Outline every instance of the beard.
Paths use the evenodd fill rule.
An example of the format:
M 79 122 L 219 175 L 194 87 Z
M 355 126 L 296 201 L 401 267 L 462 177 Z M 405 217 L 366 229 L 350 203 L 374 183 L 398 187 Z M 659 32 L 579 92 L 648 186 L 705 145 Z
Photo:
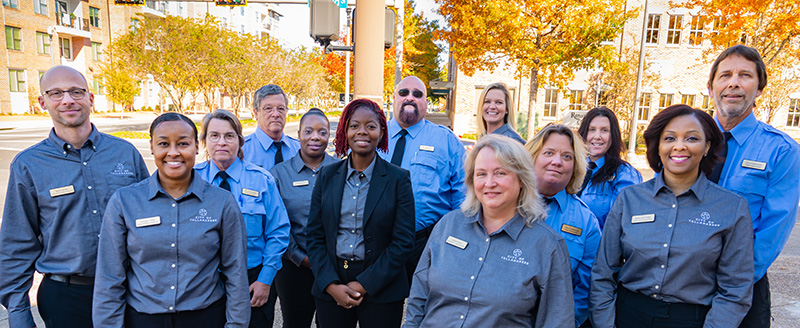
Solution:
M 400 121 L 409 126 L 416 124 L 420 119 L 420 115 L 418 105 L 413 101 L 407 101 L 401 104 L 400 111 L 398 117 Z M 404 108 L 407 106 L 411 106 L 414 108 L 413 111 L 407 110 Z

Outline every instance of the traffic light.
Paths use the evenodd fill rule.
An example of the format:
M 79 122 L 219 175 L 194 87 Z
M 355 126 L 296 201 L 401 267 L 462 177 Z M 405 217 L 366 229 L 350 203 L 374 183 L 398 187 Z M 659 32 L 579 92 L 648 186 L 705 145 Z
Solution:
M 117 5 L 143 5 L 145 4 L 145 0 L 114 0 L 114 3 Z
M 216 5 L 219 6 L 245 6 L 247 5 L 247 1 L 245 0 L 215 0 Z

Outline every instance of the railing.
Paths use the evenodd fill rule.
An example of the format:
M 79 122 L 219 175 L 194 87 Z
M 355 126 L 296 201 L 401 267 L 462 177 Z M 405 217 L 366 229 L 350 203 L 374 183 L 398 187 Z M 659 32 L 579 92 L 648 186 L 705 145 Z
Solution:
M 67 27 L 86 31 L 90 31 L 90 27 L 89 20 L 73 14 L 65 13 L 56 13 L 56 24 Z

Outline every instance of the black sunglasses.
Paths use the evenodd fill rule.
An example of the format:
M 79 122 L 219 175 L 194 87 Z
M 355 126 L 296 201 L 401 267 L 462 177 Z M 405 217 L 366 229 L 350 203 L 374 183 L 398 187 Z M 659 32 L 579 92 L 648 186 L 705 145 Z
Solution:
M 402 97 L 405 97 L 409 95 L 410 91 L 409 89 L 402 89 L 398 90 L 398 95 Z M 415 89 L 416 90 L 411 91 L 411 94 L 416 98 L 423 98 L 423 92 Z

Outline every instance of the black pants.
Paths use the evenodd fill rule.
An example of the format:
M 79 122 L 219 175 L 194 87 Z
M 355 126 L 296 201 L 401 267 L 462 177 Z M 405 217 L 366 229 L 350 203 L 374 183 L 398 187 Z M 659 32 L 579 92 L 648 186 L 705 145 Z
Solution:
M 739 328 L 768 328 L 771 324 L 771 304 L 769 283 L 767 275 L 766 275 L 754 284 L 752 306 L 743 320 Z
M 621 287 L 617 290 L 616 311 L 616 328 L 702 328 L 706 315 L 710 308 L 709 306 L 681 303 L 670 303 L 653 299 L 645 295 L 633 292 Z
M 306 328 L 310 327 L 316 309 L 314 298 L 311 293 L 311 289 L 314 281 L 312 271 L 308 268 L 301 266 L 299 267 L 290 261 L 284 258 L 282 268 L 277 274 L 275 280 L 276 281 L 277 293 L 281 303 L 281 311 L 283 318 L 283 328 Z
M 225 301 L 225 296 L 204 309 L 192 311 L 182 311 L 174 313 L 154 314 L 148 314 L 139 312 L 129 305 L 125 308 L 125 328 L 194 328 L 198 327 L 219 328 L 223 328 L 226 324 Z
M 39 312 L 44 322 L 47 327 L 66 328 L 92 328 L 92 316 L 91 318 L 92 305 L 93 285 L 81 285 L 64 283 L 51 280 L 48 278 L 43 278 L 38 290 L 37 299 Z
M 435 223 L 421 230 L 416 232 L 414 245 L 409 259 L 406 264 L 406 268 L 409 284 L 410 286 L 412 283 L 414 274 L 422 253 L 426 245 L 431 232 L 435 224 Z
M 249 327 L 252 328 L 270 328 L 273 326 L 274 316 L 274 309 L 277 296 L 275 282 L 270 286 L 270 290 L 268 300 L 265 304 L 259 307 L 251 307 L 251 315 Z M 262 267 L 261 265 L 248 270 L 248 283 L 250 284 L 254 283 L 257 279 Z
M 402 322 L 403 308 L 403 300 L 389 303 L 376 303 L 372 302 L 369 295 L 365 295 L 360 305 L 351 309 L 346 309 L 336 304 L 335 300 L 323 300 L 315 297 L 318 319 L 320 328 L 355 328 L 357 324 L 362 328 L 399 328 Z M 348 269 L 344 269 L 341 263 L 337 263 L 337 269 L 340 280 L 344 283 L 350 282 L 356 280 L 356 276 L 364 270 L 364 263 L 360 262 L 348 262 Z

